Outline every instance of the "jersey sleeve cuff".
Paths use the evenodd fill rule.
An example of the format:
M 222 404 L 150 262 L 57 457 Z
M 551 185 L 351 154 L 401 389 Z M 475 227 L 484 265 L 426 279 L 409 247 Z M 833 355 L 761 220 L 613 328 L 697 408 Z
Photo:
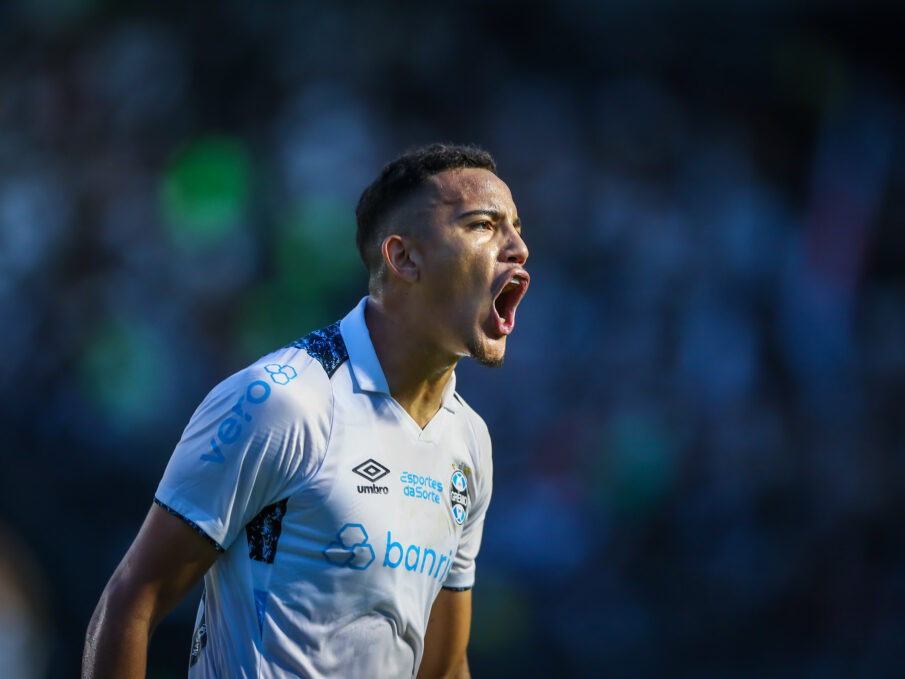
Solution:
M 188 525 L 197 533 L 203 537 L 219 552 L 225 552 L 225 549 L 215 540 L 211 537 L 196 523 L 168 505 L 155 496 L 153 502 L 162 508 L 162 509 L 184 521 Z
M 441 587 L 443 589 L 451 591 L 459 592 L 471 590 L 474 587 L 470 586 L 463 586 L 459 587 L 455 586 L 447 586 L 445 585 Z
M 473 566 L 463 572 L 450 572 L 444 581 L 441 586 L 446 589 L 452 589 L 456 590 L 463 589 L 472 589 L 475 579 L 474 569 Z

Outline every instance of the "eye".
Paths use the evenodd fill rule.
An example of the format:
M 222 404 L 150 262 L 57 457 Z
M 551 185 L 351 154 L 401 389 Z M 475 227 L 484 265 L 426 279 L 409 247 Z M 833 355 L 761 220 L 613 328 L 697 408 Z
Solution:
M 473 225 L 475 229 L 484 230 L 491 230 L 493 227 L 493 223 L 487 220 L 484 220 L 477 222 Z

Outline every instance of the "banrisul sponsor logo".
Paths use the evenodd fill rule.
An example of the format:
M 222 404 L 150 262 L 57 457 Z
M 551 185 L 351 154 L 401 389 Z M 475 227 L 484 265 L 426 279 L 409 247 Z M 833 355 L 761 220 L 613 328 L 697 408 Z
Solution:
M 469 504 L 468 481 L 468 475 L 470 470 L 466 465 L 453 465 L 453 471 L 450 480 L 450 500 L 454 518 L 459 525 L 463 524 L 466 517 Z
M 200 460 L 222 464 L 225 460 L 225 451 L 241 437 L 244 429 L 253 419 L 259 406 L 270 398 L 272 391 L 270 382 L 263 380 L 255 380 L 248 385 L 227 414 L 219 423 L 216 436 L 210 438 L 210 452 L 201 455 Z M 285 386 L 298 375 L 296 371 L 291 365 L 282 365 L 274 363 L 263 366 L 274 385 Z
M 396 569 L 402 567 L 407 571 L 419 573 L 440 580 L 444 580 L 452 563 L 452 549 L 445 554 L 440 553 L 428 547 L 415 544 L 406 545 L 401 542 L 393 540 L 391 531 L 387 531 L 387 543 L 383 563 L 384 567 Z
M 352 471 L 363 478 L 371 482 L 369 485 L 357 485 L 357 492 L 360 494 L 375 494 L 380 495 L 389 493 L 388 486 L 377 485 L 375 482 L 383 478 L 390 473 L 390 470 L 379 462 L 371 458 L 354 467 Z
M 322 552 L 328 562 L 336 566 L 350 568 L 356 570 L 366 570 L 375 559 L 375 553 L 373 548 L 368 542 L 368 535 L 363 525 L 356 523 L 350 523 L 343 526 L 336 534 L 336 540 L 327 545 Z
M 325 547 L 322 553 L 327 561 L 334 566 L 359 570 L 365 570 L 375 563 L 384 568 L 399 569 L 441 581 L 445 579 L 453 561 L 452 549 L 445 552 L 426 546 L 394 539 L 392 532 L 387 530 L 383 561 L 376 561 L 373 546 L 369 543 L 367 531 L 361 523 L 345 524 L 336 534 L 336 539 Z

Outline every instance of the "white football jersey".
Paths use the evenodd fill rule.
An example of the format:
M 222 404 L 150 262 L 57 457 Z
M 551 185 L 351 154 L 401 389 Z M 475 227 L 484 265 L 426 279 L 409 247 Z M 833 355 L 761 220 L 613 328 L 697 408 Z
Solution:
M 196 410 L 172 456 L 154 500 L 207 537 L 222 554 L 207 574 L 190 654 L 189 679 L 265 678 L 410 677 L 418 672 L 430 609 L 441 587 L 471 588 L 492 481 L 490 438 L 483 420 L 455 393 L 455 374 L 447 384 L 439 411 L 423 430 L 391 396 L 363 318 L 367 297 L 340 322 L 311 334 L 265 357 L 216 386 Z

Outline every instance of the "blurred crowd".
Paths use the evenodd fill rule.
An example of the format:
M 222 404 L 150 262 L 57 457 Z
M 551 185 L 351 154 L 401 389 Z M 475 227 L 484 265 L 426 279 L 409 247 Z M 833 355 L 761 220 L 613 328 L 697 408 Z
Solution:
M 265 353 L 342 316 L 366 292 L 366 276 L 354 247 L 354 204 L 384 163 L 412 144 L 441 140 L 478 142 L 493 153 L 517 203 L 531 255 L 532 288 L 520 307 L 505 366 L 493 372 L 462 362 L 459 391 L 487 419 L 494 441 L 495 487 L 478 568 L 470 659 L 475 677 L 898 677 L 905 620 L 905 175 L 902 75 L 893 69 L 895 11 L 842 9 L 814 16 L 799 2 L 754 19 L 748 10 L 698 10 L 661 0 L 634 9 L 623 3 L 460 4 L 220 3 L 215 6 L 67 0 L 20 1 L 0 8 L 0 423 L 4 430 L 0 479 L 0 665 L 18 668 L 15 679 L 76 675 L 86 621 L 105 583 L 139 526 L 170 453 L 195 406 L 215 383 Z M 196 595 L 161 625 L 152 644 L 149 677 L 184 676 Z

